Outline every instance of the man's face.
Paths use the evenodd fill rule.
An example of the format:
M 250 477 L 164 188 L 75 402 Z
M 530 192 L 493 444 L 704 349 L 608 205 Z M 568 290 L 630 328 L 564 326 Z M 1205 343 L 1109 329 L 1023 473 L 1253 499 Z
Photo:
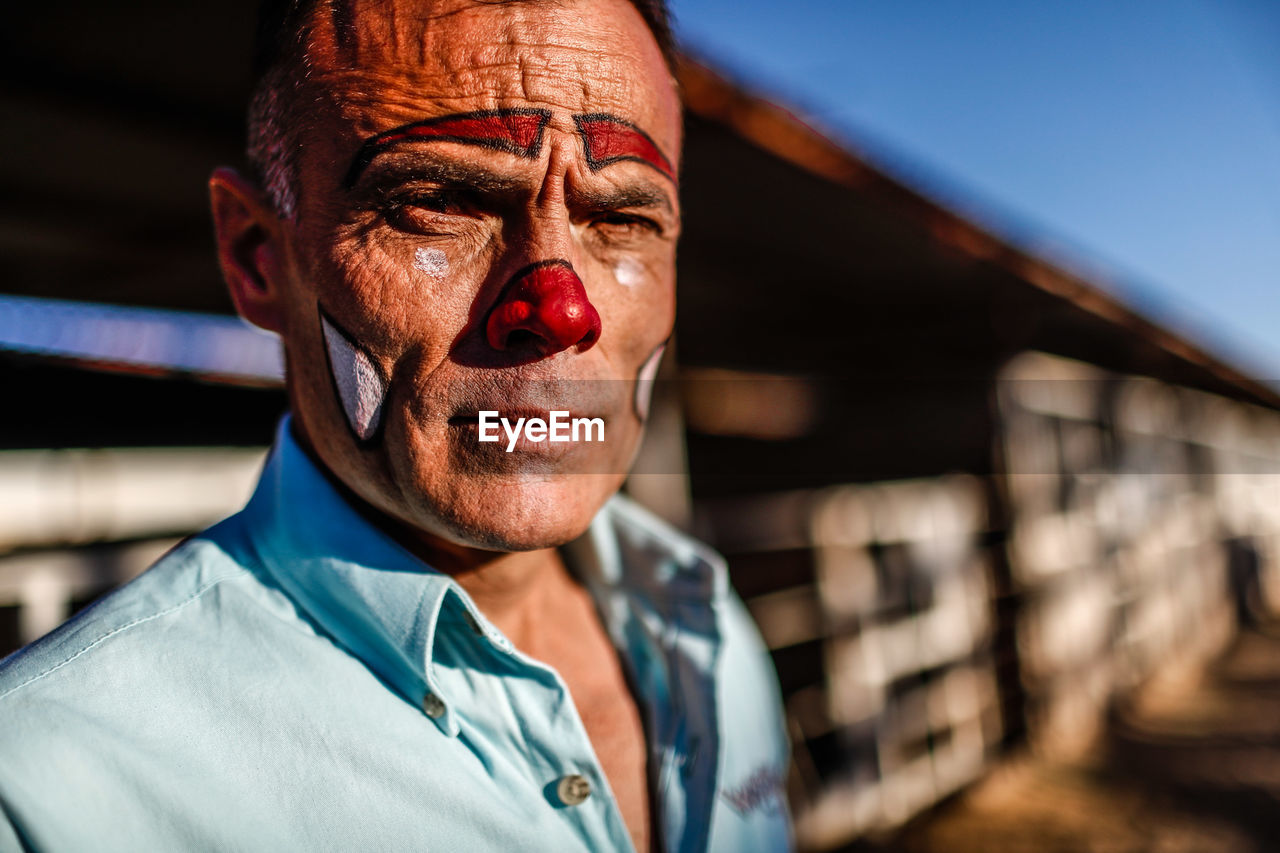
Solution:
M 618 488 L 639 440 L 645 406 L 636 399 L 637 380 L 671 332 L 674 308 L 674 252 L 680 217 L 674 176 L 681 138 L 678 99 L 659 51 L 638 13 L 624 0 L 563 3 L 358 3 L 344 20 L 323 10 L 312 21 L 309 76 L 302 96 L 315 101 L 298 133 L 297 214 L 283 226 L 285 299 L 281 324 L 288 352 L 292 403 L 299 426 L 323 462 L 361 498 L 409 527 L 455 545 L 505 550 L 549 547 L 580 534 L 603 501 Z M 604 420 L 605 442 L 523 443 L 510 453 L 506 435 L 497 443 L 478 442 L 477 414 L 492 409 L 511 420 L 560 410 Z

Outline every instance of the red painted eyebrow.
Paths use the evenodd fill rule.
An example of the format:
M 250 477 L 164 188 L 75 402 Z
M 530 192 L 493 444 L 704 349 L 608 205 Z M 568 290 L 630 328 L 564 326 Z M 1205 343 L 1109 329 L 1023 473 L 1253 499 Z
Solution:
M 406 140 L 448 141 L 474 145 L 509 152 L 525 158 L 536 158 L 540 151 L 545 128 L 550 118 L 549 110 L 516 108 L 456 114 L 433 118 L 401 126 L 373 136 L 364 142 L 355 157 L 344 181 L 346 186 L 352 186 L 372 160 L 388 148 Z
M 670 161 L 662 152 L 649 135 L 633 124 L 615 116 L 604 114 L 574 115 L 574 120 L 582 137 L 588 165 L 592 171 L 597 171 L 616 162 L 623 161 L 641 162 L 656 169 L 673 181 L 676 181 L 675 171 Z

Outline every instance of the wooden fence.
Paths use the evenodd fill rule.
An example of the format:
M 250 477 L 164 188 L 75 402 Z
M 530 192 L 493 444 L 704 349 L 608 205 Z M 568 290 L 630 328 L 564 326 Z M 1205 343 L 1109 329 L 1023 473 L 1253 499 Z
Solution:
M 716 502 L 700 507 L 713 539 L 729 559 L 734 584 L 744 597 L 775 657 L 792 731 L 795 760 L 791 783 L 799 839 L 807 847 L 826 848 L 867 831 L 891 827 L 978 776 L 1001 732 L 992 662 L 988 556 L 981 544 L 986 525 L 985 492 L 974 477 L 949 478 L 843 487 Z

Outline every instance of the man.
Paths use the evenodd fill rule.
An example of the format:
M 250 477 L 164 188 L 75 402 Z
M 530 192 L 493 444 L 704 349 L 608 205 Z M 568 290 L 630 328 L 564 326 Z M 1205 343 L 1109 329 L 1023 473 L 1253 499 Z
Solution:
M 784 736 L 768 659 L 714 555 L 615 495 L 642 433 L 649 382 L 673 323 L 680 105 L 671 77 L 665 11 L 643 0 L 318 2 L 267 3 L 262 13 L 250 144 L 257 180 L 220 168 L 210 182 L 220 264 L 240 314 L 284 339 L 291 410 L 246 510 L 180 546 L 139 579 L 6 663 L 0 673 L 0 849 L 772 850 L 787 846 Z

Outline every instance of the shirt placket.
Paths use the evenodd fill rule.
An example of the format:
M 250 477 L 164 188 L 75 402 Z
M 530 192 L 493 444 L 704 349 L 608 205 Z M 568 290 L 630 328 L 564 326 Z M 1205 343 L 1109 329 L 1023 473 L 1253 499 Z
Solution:
M 511 715 L 467 703 L 466 692 L 441 683 L 443 677 L 428 666 L 428 690 L 449 691 L 448 710 L 436 720 L 448 734 L 450 727 L 479 727 L 472 741 L 481 749 L 492 743 L 517 743 L 522 747 L 521 761 L 529 788 L 527 794 L 539 797 L 559 814 L 587 850 L 634 851 L 626 824 L 565 682 L 554 669 L 521 653 L 468 602 L 459 600 L 472 642 L 486 643 L 491 654 L 502 656 L 515 673 L 486 672 L 472 677 L 505 680 L 500 690 L 510 698 Z M 437 630 L 449 630 L 449 620 L 442 620 Z M 509 721 L 513 718 L 519 722 L 513 727 Z
M 608 604 L 601 611 L 611 614 L 610 632 L 623 657 L 642 703 L 652 740 L 650 754 L 657 765 L 654 809 L 659 817 L 664 851 L 705 851 L 718 778 L 719 743 L 714 672 L 718 662 L 720 638 L 712 606 L 704 599 L 659 602 L 637 590 L 595 589 L 596 594 Z

